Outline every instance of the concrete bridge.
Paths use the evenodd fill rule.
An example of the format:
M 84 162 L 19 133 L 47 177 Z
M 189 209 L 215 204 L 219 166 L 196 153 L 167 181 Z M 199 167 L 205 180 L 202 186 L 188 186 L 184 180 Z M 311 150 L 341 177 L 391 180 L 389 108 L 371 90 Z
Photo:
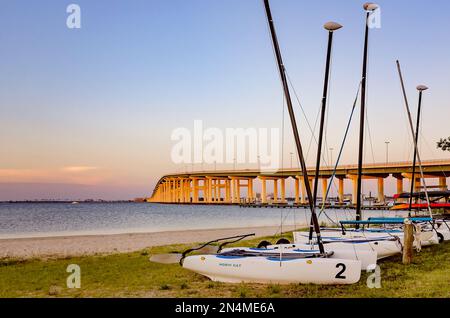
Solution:
M 247 169 L 249 170 L 206 171 L 164 175 L 157 183 L 151 197 L 147 199 L 148 202 L 163 203 L 198 204 L 239 204 L 243 201 L 250 203 L 255 202 L 256 198 L 254 190 L 254 184 L 255 178 L 261 182 L 261 204 L 268 203 L 267 194 L 267 182 L 273 182 L 273 203 L 286 203 L 286 178 L 294 178 L 295 193 L 294 197 L 297 204 L 303 204 L 307 203 L 305 187 L 300 169 L 286 169 L 271 172 Z M 387 164 L 368 164 L 363 166 L 363 179 L 376 179 L 378 186 L 378 202 L 385 202 L 384 185 L 386 177 L 393 176 L 396 180 L 396 193 L 403 193 L 403 179 L 411 179 L 412 169 L 412 162 L 394 162 Z M 425 178 L 438 179 L 440 189 L 447 189 L 447 178 L 450 174 L 450 160 L 435 160 L 431 161 L 422 161 Z M 338 167 L 336 171 L 336 177 L 338 181 L 338 199 L 341 204 L 344 200 L 344 179 L 350 179 L 353 185 L 352 202 L 356 204 L 357 165 L 344 165 Z M 329 180 L 333 173 L 333 167 L 321 167 L 319 177 L 322 184 L 322 193 L 326 192 Z M 309 168 L 308 173 L 311 185 L 314 180 L 314 168 Z M 420 179 L 416 179 L 415 189 L 418 190 L 421 186 Z M 242 199 L 241 194 L 241 188 L 246 188 L 246 195 Z M 416 173 L 420 170 L 416 167 Z M 416 177 L 421 176 L 417 173 Z

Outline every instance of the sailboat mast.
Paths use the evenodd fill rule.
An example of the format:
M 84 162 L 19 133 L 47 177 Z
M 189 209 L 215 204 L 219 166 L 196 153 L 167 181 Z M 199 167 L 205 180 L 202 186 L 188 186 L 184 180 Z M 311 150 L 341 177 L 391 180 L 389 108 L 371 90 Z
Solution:
M 360 123 L 359 144 L 358 165 L 357 186 L 356 197 L 357 195 L 356 208 L 356 219 L 357 221 L 361 220 L 362 215 L 361 211 L 362 201 L 361 203 L 362 173 L 364 138 L 365 113 L 366 99 L 367 68 L 368 52 L 369 26 L 369 19 L 371 12 L 377 9 L 379 7 L 375 4 L 371 3 L 366 3 L 363 7 L 366 12 L 365 27 L 365 37 L 364 46 L 363 65 L 361 85 L 361 104 Z M 355 225 L 357 229 L 360 225 Z
M 319 133 L 318 146 L 316 162 L 315 173 L 315 179 L 313 193 L 313 198 L 314 206 L 316 206 L 317 201 L 318 183 L 322 150 L 323 136 L 325 117 L 327 100 L 329 81 L 331 59 L 331 55 L 334 31 L 335 31 L 343 27 L 339 24 L 334 22 L 329 22 L 324 25 L 324 29 L 329 31 L 326 62 L 323 93 L 321 108 L 321 113 Z M 310 227 L 309 240 L 312 240 L 313 229 L 314 228 Z M 323 195 L 325 201 L 325 192 Z
M 427 203 L 428 211 L 432 218 L 432 212 L 431 208 L 430 201 L 426 185 L 426 181 L 425 181 L 421 158 L 418 150 L 418 146 L 415 137 L 414 128 L 411 114 L 409 104 L 406 93 L 404 82 L 400 65 L 400 63 L 397 59 L 396 63 L 403 95 L 410 129 L 413 138 L 414 146 L 414 150 L 415 150 L 421 176 L 425 187 L 424 189 Z M 422 90 L 428 89 L 425 85 L 420 85 L 424 88 Z
M 317 237 L 320 253 L 325 253 L 321 237 L 319 224 L 314 205 L 313 198 L 308 175 L 307 170 L 297 126 L 288 84 L 284 66 L 277 38 L 272 16 L 269 3 L 269 0 L 264 0 L 264 4 L 269 26 L 270 32 L 275 53 L 279 70 L 281 80 L 292 127 L 295 142 L 303 175 L 304 182 L 311 212 L 313 226 Z
M 418 145 L 418 140 L 420 128 L 421 107 L 422 101 L 422 95 L 423 91 L 427 89 L 427 87 L 422 85 L 417 87 L 418 92 L 419 90 L 419 95 L 418 110 L 417 115 L 416 130 L 414 138 L 415 145 Z M 417 152 L 417 147 L 414 147 L 414 152 L 412 170 L 411 183 L 410 188 L 409 209 L 409 215 L 411 215 L 412 205 L 412 200 L 414 191 L 415 179 L 416 162 Z

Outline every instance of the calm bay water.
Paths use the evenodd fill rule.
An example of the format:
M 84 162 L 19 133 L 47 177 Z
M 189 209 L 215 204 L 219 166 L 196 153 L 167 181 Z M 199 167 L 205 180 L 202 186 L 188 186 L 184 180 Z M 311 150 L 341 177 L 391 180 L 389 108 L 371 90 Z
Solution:
M 148 232 L 155 232 L 164 231 L 261 226 L 280 226 L 282 217 L 286 225 L 301 225 L 308 223 L 309 215 L 305 209 L 243 208 L 236 206 L 211 206 L 171 205 L 136 203 L 81 203 L 77 204 L 61 203 L 0 203 L 0 238 L 27 237 L 62 235 L 101 234 Z M 327 210 L 328 215 L 334 220 L 339 219 L 354 219 L 354 211 L 345 210 Z M 368 212 L 364 213 L 365 217 L 373 216 L 392 215 L 392 212 Z M 322 215 L 320 221 L 327 221 L 327 218 Z

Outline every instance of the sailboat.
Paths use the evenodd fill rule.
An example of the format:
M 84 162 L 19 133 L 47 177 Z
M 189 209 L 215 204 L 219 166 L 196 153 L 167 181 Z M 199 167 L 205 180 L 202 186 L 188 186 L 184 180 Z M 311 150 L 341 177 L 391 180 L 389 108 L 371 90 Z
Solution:
M 360 259 L 342 258 L 337 258 L 338 253 L 324 247 L 321 237 L 320 228 L 316 214 L 304 156 L 297 126 L 284 66 L 278 42 L 270 7 L 269 0 L 263 0 L 270 33 L 289 114 L 300 163 L 310 204 L 312 226 L 317 239 L 317 249 L 302 249 L 294 245 L 286 245 L 268 246 L 262 249 L 246 248 L 230 248 L 215 254 L 193 255 L 185 257 L 181 263 L 183 267 L 208 277 L 212 280 L 231 283 L 247 282 L 258 283 L 276 283 L 280 284 L 297 283 L 332 284 L 352 284 L 359 281 L 361 273 L 362 263 Z M 331 39 L 333 30 L 340 28 L 339 24 L 331 23 L 325 26 L 329 28 Z

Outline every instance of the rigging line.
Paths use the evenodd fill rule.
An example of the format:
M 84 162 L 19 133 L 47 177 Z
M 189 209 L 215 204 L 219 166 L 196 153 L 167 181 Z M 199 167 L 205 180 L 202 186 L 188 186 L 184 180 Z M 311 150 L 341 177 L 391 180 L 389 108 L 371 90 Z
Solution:
M 317 145 L 318 143 L 315 132 L 317 126 L 318 120 L 320 113 L 320 108 L 319 106 L 318 111 L 314 125 L 314 128 L 312 128 L 305 111 L 300 101 L 299 97 L 290 77 L 289 74 L 285 68 L 285 70 L 286 76 L 288 80 L 290 87 L 291 87 L 294 94 L 296 100 L 299 105 L 302 112 L 303 116 L 305 119 L 308 127 L 311 133 L 311 136 L 306 154 L 306 159 L 307 159 L 309 155 L 313 139 Z
M 375 163 L 375 158 L 374 154 L 373 143 L 371 134 L 370 125 L 369 127 L 368 111 L 366 107 L 366 125 L 367 127 L 368 137 L 371 149 L 372 161 L 374 165 Z
M 348 134 L 353 116 L 356 106 L 360 92 L 362 81 L 360 81 L 355 98 L 347 125 L 343 138 L 339 152 L 333 171 L 330 181 L 330 182 L 327 188 L 327 191 L 324 197 L 327 198 L 332 182 L 335 177 L 339 162 L 341 158 L 345 144 Z M 324 212 L 325 208 L 325 200 L 323 200 L 321 210 L 319 214 L 320 217 L 321 213 L 325 213 L 326 215 L 326 212 Z
M 316 141 L 316 145 L 318 143 L 315 139 L 315 135 L 313 133 L 310 138 L 306 155 L 307 159 L 308 158 L 311 148 L 313 140 L 314 140 Z M 316 117 L 313 130 L 315 131 L 317 127 L 318 121 L 320 114 L 320 107 L 318 107 L 318 111 Z
M 286 67 L 285 69 L 286 77 L 287 77 L 289 84 L 291 87 L 296 98 L 297 102 L 299 105 L 303 115 L 310 130 L 314 137 L 314 139 L 316 139 L 313 131 L 311 126 L 304 109 L 301 103 L 298 95 L 293 85 L 290 77 L 288 72 L 287 71 Z M 317 140 L 316 141 L 317 143 Z
M 293 85 L 288 73 L 286 69 L 285 70 L 286 76 L 288 80 L 289 84 L 300 107 L 303 115 L 306 121 L 312 135 L 308 149 L 307 155 L 306 158 L 308 156 L 310 148 L 312 141 L 313 138 L 317 146 L 318 142 L 314 132 L 316 129 L 317 124 L 320 113 L 320 107 L 317 115 L 316 120 L 314 127 L 314 129 L 312 128 L 305 112 L 294 86 Z M 324 154 L 322 152 L 322 160 L 325 160 Z

